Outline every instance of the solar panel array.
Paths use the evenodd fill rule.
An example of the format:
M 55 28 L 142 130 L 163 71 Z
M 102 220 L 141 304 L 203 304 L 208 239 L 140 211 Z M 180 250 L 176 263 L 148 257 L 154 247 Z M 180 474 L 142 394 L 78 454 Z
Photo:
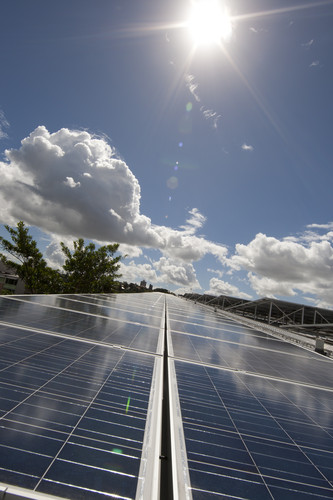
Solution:
M 180 298 L 157 293 L 147 294 L 4 296 L 0 299 L 0 481 L 8 496 L 15 490 L 22 496 L 46 494 L 69 499 L 140 499 L 159 498 L 163 385 L 168 376 L 169 421 L 171 441 L 174 497 L 192 500 L 228 498 L 243 499 L 273 499 L 333 498 L 333 365 L 330 359 L 241 324 L 209 309 Z M 162 368 L 166 357 L 168 365 L 167 373 Z M 167 352 L 163 346 L 166 332 Z

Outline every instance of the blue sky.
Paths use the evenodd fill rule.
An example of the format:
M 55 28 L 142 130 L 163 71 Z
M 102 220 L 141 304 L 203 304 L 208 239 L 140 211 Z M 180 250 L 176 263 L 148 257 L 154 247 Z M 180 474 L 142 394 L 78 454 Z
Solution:
M 128 256 L 122 263 L 123 280 L 142 281 L 178 291 L 190 290 L 252 298 L 271 296 L 328 307 L 333 306 L 333 281 L 332 150 L 333 106 L 332 91 L 333 1 L 231 0 L 225 3 L 233 32 L 216 43 L 199 45 L 187 26 L 193 1 L 76 0 L 43 1 L 3 0 L 0 7 L 1 38 L 0 127 L 0 223 L 14 225 L 19 219 L 27 222 L 52 266 L 61 265 L 59 242 L 81 237 L 100 242 L 118 241 Z

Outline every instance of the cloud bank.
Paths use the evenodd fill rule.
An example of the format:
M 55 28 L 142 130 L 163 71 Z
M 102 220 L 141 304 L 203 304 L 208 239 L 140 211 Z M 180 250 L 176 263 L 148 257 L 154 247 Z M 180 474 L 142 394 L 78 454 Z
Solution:
M 71 130 L 64 128 L 52 134 L 44 126 L 40 126 L 23 140 L 19 149 L 6 150 L 6 162 L 0 162 L 0 173 L 2 181 L 0 188 L 0 221 L 15 225 L 19 219 L 38 227 L 51 234 L 62 237 L 80 237 L 103 242 L 118 242 L 129 246 L 152 248 L 160 250 L 166 258 L 171 258 L 187 263 L 199 260 L 209 252 L 223 262 L 228 251 L 224 246 L 216 244 L 196 235 L 206 219 L 196 209 L 190 210 L 186 225 L 177 230 L 164 226 L 154 225 L 150 218 L 140 212 L 140 200 L 141 196 L 139 182 L 125 162 L 116 157 L 115 152 L 104 138 L 95 136 L 86 131 Z
M 221 280 L 223 268 L 227 274 L 239 272 L 246 273 L 247 283 L 259 296 L 273 296 L 294 297 L 299 293 L 323 307 L 331 307 L 333 303 L 333 223 L 309 224 L 303 234 L 279 239 L 259 233 L 248 245 L 236 244 L 234 254 L 229 256 L 227 246 L 209 241 L 199 233 L 206 219 L 196 208 L 189 210 L 188 217 L 184 224 L 177 229 L 156 225 L 140 211 L 140 185 L 132 171 L 117 155 L 104 138 L 95 136 L 86 131 L 63 129 L 51 134 L 45 127 L 40 126 L 21 142 L 21 148 L 5 151 L 6 161 L 0 162 L 0 221 L 12 225 L 23 219 L 29 225 L 36 226 L 53 236 L 45 256 L 54 266 L 61 265 L 62 256 L 58 246 L 61 239 L 67 243 L 74 238 L 80 237 L 101 242 L 120 242 L 122 248 L 132 259 L 129 264 L 122 263 L 123 280 L 143 279 L 155 283 L 170 283 L 183 289 L 200 287 L 193 264 L 209 254 L 215 257 L 221 268 L 215 272 L 219 278 L 211 278 L 209 292 L 217 295 L 224 294 L 248 298 L 248 294 L 226 281 Z M 144 264 L 138 264 L 133 260 L 142 254 L 142 247 L 160 250 L 162 257 Z M 246 150 L 251 151 L 252 146 L 244 145 Z
M 239 288 L 227 282 L 221 280 L 217 278 L 210 278 L 210 286 L 209 290 L 204 293 L 215 295 L 217 296 L 222 295 L 236 296 L 237 297 L 247 299 L 252 299 L 252 296 L 240 291 Z
M 300 236 L 299 241 L 281 240 L 260 233 L 247 245 L 237 244 L 235 255 L 231 257 L 229 264 L 236 269 L 248 270 L 248 278 L 252 287 L 259 296 L 294 296 L 299 292 L 316 297 L 315 302 L 322 307 L 332 307 L 333 301 L 333 249 L 332 245 L 333 233 L 324 236 L 313 235 L 312 241 L 303 242 Z

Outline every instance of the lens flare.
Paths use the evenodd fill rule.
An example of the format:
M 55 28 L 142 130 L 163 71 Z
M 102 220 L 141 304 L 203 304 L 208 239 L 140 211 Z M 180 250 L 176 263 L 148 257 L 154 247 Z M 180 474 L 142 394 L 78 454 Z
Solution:
M 177 177 L 173 176 L 171 176 L 167 181 L 167 185 L 169 189 L 176 189 L 178 186 L 178 181 Z
M 123 450 L 119 448 L 113 448 L 112 451 L 113 453 L 118 454 L 122 454 L 123 452 Z

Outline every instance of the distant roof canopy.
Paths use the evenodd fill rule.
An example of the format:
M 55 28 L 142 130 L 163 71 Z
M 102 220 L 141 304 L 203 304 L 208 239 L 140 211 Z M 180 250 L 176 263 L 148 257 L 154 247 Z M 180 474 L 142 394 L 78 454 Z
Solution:
M 210 295 L 190 294 L 185 294 L 185 297 L 212 306 L 259 321 L 283 328 L 290 328 L 307 333 L 311 332 L 329 335 L 333 335 L 333 310 L 326 309 L 284 301 L 271 298 L 264 298 L 253 301 L 222 295 L 218 297 Z

